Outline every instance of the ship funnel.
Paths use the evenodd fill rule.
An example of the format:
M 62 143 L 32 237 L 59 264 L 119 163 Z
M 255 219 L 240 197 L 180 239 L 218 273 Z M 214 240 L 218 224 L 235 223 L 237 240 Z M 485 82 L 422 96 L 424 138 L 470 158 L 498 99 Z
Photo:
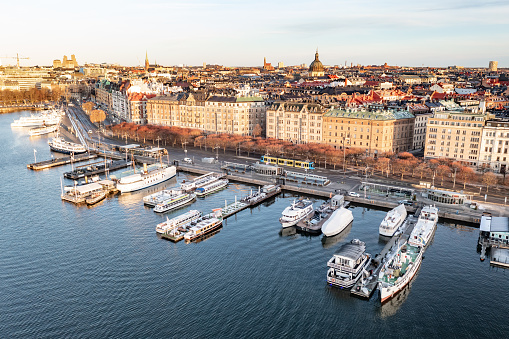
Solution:
M 143 169 L 146 174 L 148 172 L 147 168 L 147 164 L 145 162 L 143 165 Z

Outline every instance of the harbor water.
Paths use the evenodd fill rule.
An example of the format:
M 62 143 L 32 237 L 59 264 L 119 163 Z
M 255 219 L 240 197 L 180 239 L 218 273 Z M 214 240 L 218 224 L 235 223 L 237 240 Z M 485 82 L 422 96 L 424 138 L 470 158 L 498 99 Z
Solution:
M 131 194 L 110 197 L 93 207 L 77 206 L 60 200 L 60 182 L 63 173 L 70 170 L 70 165 L 39 171 L 26 170 L 26 164 L 34 162 L 34 149 L 38 161 L 49 159 L 48 136 L 28 137 L 28 129 L 11 129 L 10 122 L 27 112 L 0 115 L 0 169 L 2 218 L 0 234 L 0 338 L 160 338 L 249 337 L 253 338 L 374 337 L 505 337 L 508 333 L 509 294 L 505 291 L 509 280 L 509 271 L 480 261 L 476 249 L 478 229 L 465 226 L 439 223 L 433 242 L 426 252 L 421 268 L 411 284 L 398 298 L 382 306 L 377 293 L 368 301 L 353 297 L 346 291 L 326 286 L 327 261 L 343 242 L 356 238 L 365 241 L 368 253 L 377 254 L 387 242 L 378 236 L 378 225 L 387 212 L 358 206 L 350 206 L 354 216 L 354 223 L 338 237 L 323 243 L 320 236 L 304 236 L 285 229 L 282 233 L 278 220 L 283 210 L 296 196 L 288 193 L 274 197 L 253 209 L 248 208 L 229 218 L 220 230 L 203 241 L 192 243 L 166 241 L 156 235 L 155 225 L 192 208 L 207 212 L 242 197 L 258 187 L 235 183 L 182 209 L 159 215 L 143 205 L 142 197 L 192 177 L 182 174 L 162 185 Z M 315 208 L 324 200 L 314 198 Z

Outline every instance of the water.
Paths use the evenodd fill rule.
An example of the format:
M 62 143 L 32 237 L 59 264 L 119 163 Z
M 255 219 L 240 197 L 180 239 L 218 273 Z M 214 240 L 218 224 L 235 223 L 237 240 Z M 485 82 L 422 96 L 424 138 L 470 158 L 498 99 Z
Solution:
M 325 284 L 326 262 L 343 242 L 358 238 L 366 242 L 368 253 L 377 254 L 385 244 L 378 236 L 377 229 L 386 212 L 351 206 L 355 219 L 353 225 L 335 244 L 322 244 L 320 237 L 280 234 L 279 215 L 294 197 L 288 194 L 274 198 L 254 209 L 247 209 L 228 219 L 221 231 L 200 243 L 172 243 L 156 237 L 155 225 L 166 218 L 144 207 L 140 198 L 154 190 L 128 195 L 111 197 L 91 208 L 75 206 L 60 200 L 60 179 L 69 166 L 37 172 L 26 170 L 26 164 L 34 161 L 34 148 L 39 161 L 50 157 L 47 137 L 29 138 L 26 129 L 11 130 L 10 122 L 21 113 L 0 115 L 0 168 L 2 219 L 0 234 L 0 338 L 55 337 L 136 337 L 303 337 L 382 337 L 386 336 L 437 337 L 455 337 L 506 336 L 509 330 L 506 319 L 509 309 L 509 295 L 506 291 L 509 271 L 490 267 L 488 263 L 481 263 L 475 247 L 479 230 L 463 226 L 439 224 L 434 241 L 427 251 L 421 269 L 408 290 L 392 303 L 381 306 L 376 294 L 369 302 L 351 297 L 348 293 Z M 199 200 L 190 207 L 168 214 L 170 218 L 191 208 L 207 212 L 248 193 L 252 186 L 231 183 L 228 189 Z M 182 175 L 163 186 L 172 186 L 187 177 Z M 315 206 L 323 201 L 316 198 Z

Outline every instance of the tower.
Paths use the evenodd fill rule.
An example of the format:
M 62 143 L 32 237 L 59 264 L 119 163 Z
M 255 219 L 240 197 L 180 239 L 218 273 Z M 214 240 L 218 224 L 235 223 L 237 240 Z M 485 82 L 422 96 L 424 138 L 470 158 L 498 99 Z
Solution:
M 147 50 L 146 52 L 145 67 L 145 71 L 148 71 L 149 67 L 148 54 Z

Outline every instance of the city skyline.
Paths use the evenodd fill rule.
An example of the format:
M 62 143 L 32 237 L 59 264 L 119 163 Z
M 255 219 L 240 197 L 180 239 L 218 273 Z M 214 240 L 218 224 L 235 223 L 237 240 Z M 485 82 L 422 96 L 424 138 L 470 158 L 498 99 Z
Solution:
M 262 66 L 264 57 L 275 66 L 279 61 L 287 65 L 310 64 L 317 46 L 324 65 L 381 64 L 386 62 L 390 65 L 444 67 L 454 65 L 469 67 L 487 67 L 489 60 L 497 60 L 501 69 L 509 64 L 509 47 L 503 43 L 508 38 L 509 26 L 505 19 L 509 13 L 509 4 L 502 1 L 430 1 L 425 4 L 414 4 L 398 0 L 381 3 L 370 1 L 349 2 L 325 1 L 311 3 L 300 1 L 274 3 L 267 1 L 252 2 L 240 1 L 219 1 L 209 2 L 198 1 L 152 1 L 144 4 L 133 1 L 105 3 L 91 0 L 86 7 L 63 1 L 11 3 L 2 6 L 7 13 L 23 13 L 26 22 L 31 24 L 20 25 L 16 15 L 6 16 L 1 25 L 3 32 L 10 32 L 4 39 L 3 50 L 0 54 L 2 65 L 15 65 L 16 60 L 4 58 L 19 55 L 31 59 L 19 61 L 21 65 L 51 65 L 53 60 L 74 54 L 79 64 L 90 63 L 115 63 L 128 66 L 143 65 L 147 50 L 150 62 L 168 66 L 181 64 L 198 66 L 204 63 L 231 66 Z

